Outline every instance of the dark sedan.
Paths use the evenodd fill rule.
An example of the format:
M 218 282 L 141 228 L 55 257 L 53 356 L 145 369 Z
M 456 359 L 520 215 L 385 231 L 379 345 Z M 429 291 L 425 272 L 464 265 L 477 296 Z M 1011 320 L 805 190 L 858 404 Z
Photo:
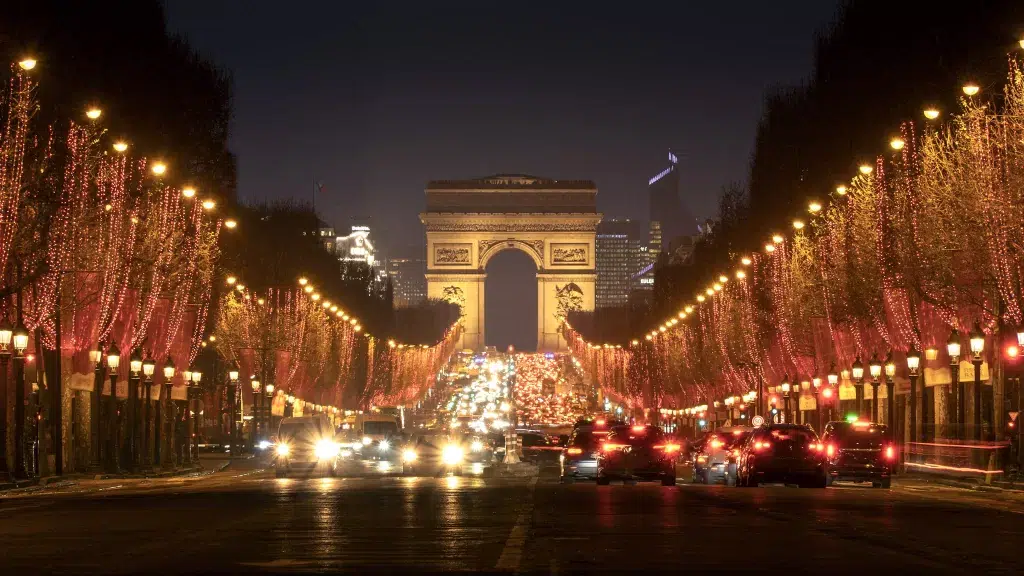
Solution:
M 887 427 L 883 425 L 864 421 L 846 422 L 829 422 L 825 427 L 822 442 L 825 446 L 828 471 L 827 482 L 830 486 L 835 481 L 870 482 L 877 488 L 890 488 L 892 466 L 896 458 L 895 448 L 887 440 Z
M 639 481 L 659 481 L 666 486 L 674 486 L 676 482 L 675 462 L 680 446 L 669 441 L 658 426 L 617 426 L 611 430 L 602 446 L 598 459 L 597 484 L 606 486 L 612 479 L 632 483 Z
M 756 429 L 745 443 L 738 458 L 737 469 L 738 485 L 746 487 L 754 487 L 762 483 L 795 483 L 802 487 L 815 487 L 824 488 L 826 484 L 826 465 L 824 447 L 813 430 L 809 426 L 793 424 L 773 424 Z

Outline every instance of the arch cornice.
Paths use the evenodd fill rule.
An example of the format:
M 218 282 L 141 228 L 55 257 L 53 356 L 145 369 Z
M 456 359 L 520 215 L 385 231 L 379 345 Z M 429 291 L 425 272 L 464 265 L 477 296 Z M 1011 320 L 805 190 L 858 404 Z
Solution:
M 525 253 L 533 260 L 539 272 L 544 269 L 544 240 L 524 240 L 512 238 L 508 239 L 480 240 L 478 245 L 479 261 L 479 268 L 481 271 L 485 270 L 489 261 L 497 254 L 505 250 L 516 249 Z

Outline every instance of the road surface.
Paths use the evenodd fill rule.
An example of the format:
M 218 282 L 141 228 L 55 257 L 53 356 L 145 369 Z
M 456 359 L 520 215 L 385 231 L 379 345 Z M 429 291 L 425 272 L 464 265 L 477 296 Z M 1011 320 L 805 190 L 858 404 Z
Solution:
M 1024 506 L 1018 498 L 995 499 L 966 490 L 931 486 L 901 486 L 889 491 L 855 487 L 816 489 L 773 487 L 750 489 L 685 485 L 560 485 L 549 469 L 534 477 L 276 479 L 268 471 L 242 465 L 198 477 L 152 480 L 91 480 L 28 492 L 11 492 L 0 497 L 0 553 L 5 574 L 77 573 L 110 574 L 323 572 L 394 573 L 457 571 L 562 574 L 598 571 L 752 571 L 804 573 L 865 573 L 913 570 L 917 573 L 1020 573 L 1021 546 L 1024 541 Z

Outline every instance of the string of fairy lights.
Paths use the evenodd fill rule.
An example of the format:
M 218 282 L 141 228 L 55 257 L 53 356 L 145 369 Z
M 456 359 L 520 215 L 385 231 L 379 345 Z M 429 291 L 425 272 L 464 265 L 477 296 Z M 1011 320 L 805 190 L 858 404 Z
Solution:
M 202 269 L 201 256 L 214 249 L 222 229 L 233 230 L 239 223 L 230 216 L 207 217 L 218 205 L 212 196 L 197 198 L 197 188 L 190 184 L 168 185 L 169 168 L 166 161 L 130 157 L 128 140 L 111 138 L 101 124 L 105 111 L 94 103 L 83 110 L 84 122 L 71 121 L 63 144 L 67 146 L 59 203 L 49 227 L 45 258 L 49 272 L 35 282 L 31 309 L 24 309 L 25 323 L 32 329 L 42 326 L 41 337 L 47 346 L 56 347 L 56 317 L 48 311 L 57 306 L 60 295 L 60 275 L 77 268 L 74 261 L 83 246 L 91 242 L 96 249 L 87 254 L 103 274 L 98 296 L 98 337 L 73 330 L 63 336 L 62 346 L 78 349 L 91 345 L 90 339 L 110 340 L 119 315 L 128 305 L 129 283 L 142 275 L 144 287 L 136 304 L 139 321 L 131 323 L 122 339 L 133 350 L 154 336 L 152 322 L 160 301 L 171 295 L 164 340 L 150 352 L 159 356 L 168 355 L 194 304 L 188 303 L 193 297 L 198 301 L 187 346 L 188 364 L 195 360 L 206 326 L 212 283 Z M 8 95 L 8 122 L 2 142 L 9 169 L 0 171 L 0 231 L 0 262 L 6 263 L 13 248 L 19 208 L 24 196 L 24 167 L 32 113 L 36 108 L 35 91 L 39 84 L 32 79 L 40 62 L 28 56 L 11 65 L 11 83 Z M 151 252 L 152 262 L 142 273 L 137 266 L 139 249 Z M 45 160 L 54 160 L 53 140 L 40 144 Z M 183 256 L 179 269 L 169 273 L 177 249 Z M 172 248 L 166 240 L 178 236 L 180 244 Z M 163 242 L 145 243 L 147 233 Z
M 783 232 L 775 232 L 763 243 L 763 251 L 753 251 L 734 257 L 728 269 L 712 275 L 713 280 L 680 307 L 677 313 L 665 318 L 648 331 L 630 340 L 630 349 L 646 345 L 658 346 L 662 340 L 686 346 L 686 338 L 674 335 L 687 319 L 698 317 L 700 331 L 725 330 L 723 326 L 707 326 L 711 317 L 721 318 L 731 304 L 721 297 L 732 289 L 749 291 L 748 277 L 752 270 L 759 270 L 770 278 L 769 296 L 776 309 L 786 304 L 793 282 L 792 273 L 784 263 L 791 260 L 793 243 Z M 822 257 L 827 261 L 836 261 L 835 254 L 843 249 L 841 235 L 834 233 L 835 220 L 823 217 L 834 203 L 863 201 L 849 195 L 852 190 L 869 190 L 877 192 L 869 199 L 876 204 L 870 209 L 882 212 L 906 209 L 906 205 L 890 205 L 886 202 L 909 202 L 910 194 L 904 194 L 895 200 L 889 199 L 884 192 L 886 158 L 880 154 L 873 163 L 861 162 L 849 182 L 839 184 L 824 198 L 808 198 L 805 212 L 793 217 L 790 223 L 793 239 L 801 237 L 809 227 L 827 226 L 827 233 L 819 244 L 824 250 Z M 908 295 L 897 288 L 892 276 L 900 274 L 892 262 L 884 261 L 878 265 L 884 272 L 881 282 L 884 302 L 891 315 L 892 331 L 875 316 L 873 326 L 885 340 L 907 348 L 920 348 L 923 342 L 913 326 Z M 1009 251 L 1011 242 L 996 237 L 990 248 L 997 283 L 1007 302 L 1006 315 L 1018 322 L 1024 319 L 1020 304 L 1014 294 L 1013 258 Z M 897 162 L 906 170 L 919 170 L 919 160 L 915 152 L 918 139 L 913 122 L 903 122 L 897 134 L 889 138 L 888 145 Z M 975 102 L 982 89 L 977 83 L 969 82 L 961 87 L 966 115 L 987 109 Z M 589 342 L 565 320 L 564 325 L 587 350 L 595 352 L 619 351 L 623 346 L 617 344 Z M 893 253 L 892 238 L 880 232 L 884 218 L 875 218 L 877 253 Z M 661 414 L 695 416 L 708 410 L 707 403 L 684 408 L 660 408 Z M 791 359 L 798 355 L 791 331 L 780 325 L 780 345 Z M 734 312 L 748 321 L 756 315 L 751 298 L 737 298 L 741 306 Z M 826 314 L 836 296 L 828 280 L 828 266 L 822 265 Z M 753 393 L 749 392 L 741 396 L 728 395 L 724 400 L 713 402 L 715 406 L 749 403 Z M 921 111 L 926 123 L 933 123 L 943 115 L 937 107 L 928 106 Z M 760 349 L 755 334 L 748 329 L 741 337 L 750 351 Z M 957 325 L 959 321 L 947 311 L 938 309 L 946 324 Z M 860 331 L 854 331 L 855 346 L 858 350 L 867 348 Z M 772 358 L 766 357 L 763 364 L 752 363 L 759 372 L 771 367 Z M 892 186 L 907 188 L 913 184 L 897 180 Z M 783 314 L 776 320 L 782 323 L 789 322 L 789 315 Z M 911 225 L 916 230 L 919 224 L 915 211 Z M 992 218 L 1007 218 L 998 209 Z M 828 328 L 834 332 L 834 324 L 829 317 Z M 849 372 L 843 369 L 844 379 Z M 725 370 L 736 369 L 730 365 Z
M 363 336 L 372 345 L 376 340 L 372 335 L 365 331 L 359 318 L 323 295 L 310 279 L 304 276 L 297 279 L 296 287 L 291 290 L 292 294 L 305 299 L 306 303 L 326 320 L 334 322 L 337 327 L 351 334 L 353 338 Z M 458 323 L 457 320 L 446 332 L 444 337 L 435 345 L 421 344 L 407 344 L 391 339 L 386 340 L 391 354 L 399 354 L 399 358 L 407 353 L 432 352 L 439 348 L 450 338 Z M 226 285 L 248 304 L 261 307 L 274 304 L 265 296 L 257 294 L 233 274 L 228 274 L 224 280 Z M 299 398 L 279 388 L 274 396 L 283 396 L 290 405 L 299 402 L 299 414 L 303 406 L 308 406 L 315 411 L 320 411 L 335 415 L 352 413 L 352 411 L 342 411 L 339 407 L 326 404 L 320 404 Z M 209 342 L 216 342 L 216 335 L 210 335 Z M 203 346 L 207 346 L 207 341 L 203 341 Z

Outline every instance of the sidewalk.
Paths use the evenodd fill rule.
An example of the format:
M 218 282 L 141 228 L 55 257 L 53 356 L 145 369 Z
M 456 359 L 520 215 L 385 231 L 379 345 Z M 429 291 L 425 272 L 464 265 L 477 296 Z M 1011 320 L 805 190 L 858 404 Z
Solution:
M 994 480 L 989 484 L 984 484 L 984 477 L 974 478 L 954 478 L 935 474 L 906 473 L 894 476 L 894 480 L 904 483 L 941 485 L 979 491 L 1024 493 L 1024 483 L 1019 480 L 1015 482 L 1011 479 L 1001 480 Z
M 107 473 L 97 474 L 75 473 L 58 476 L 51 476 L 18 480 L 7 482 L 0 482 L 0 496 L 9 493 L 22 493 L 51 488 L 76 486 L 80 481 L 93 480 L 139 480 L 181 477 L 202 474 L 210 474 L 222 471 L 234 462 L 240 460 L 251 460 L 250 456 L 232 458 L 215 456 L 209 457 L 201 454 L 199 463 L 193 466 L 178 468 L 171 470 L 155 470 L 150 473 Z

